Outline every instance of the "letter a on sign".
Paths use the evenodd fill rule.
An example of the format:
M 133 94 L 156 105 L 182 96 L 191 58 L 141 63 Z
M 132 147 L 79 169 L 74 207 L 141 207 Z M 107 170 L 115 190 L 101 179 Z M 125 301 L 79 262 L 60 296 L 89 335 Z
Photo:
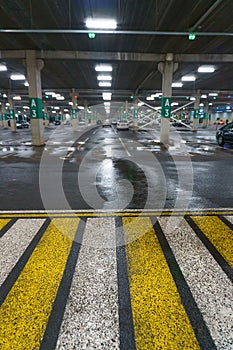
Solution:
M 170 103 L 169 99 L 166 99 L 165 103 L 165 107 L 170 107 Z
M 31 102 L 31 107 L 36 107 L 36 104 L 35 99 L 32 99 Z

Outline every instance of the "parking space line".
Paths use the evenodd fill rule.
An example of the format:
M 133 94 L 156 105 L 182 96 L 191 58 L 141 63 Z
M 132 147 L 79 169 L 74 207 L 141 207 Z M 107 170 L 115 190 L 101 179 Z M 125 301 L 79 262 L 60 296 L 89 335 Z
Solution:
M 61 280 L 72 243 L 78 225 L 79 219 L 54 219 L 45 232 L 42 238 L 30 257 L 19 277 L 8 294 L 0 309 L 0 346 L 2 350 L 7 350 L 11 348 L 15 350 L 20 349 L 39 349 L 40 345 L 56 294 Z
M 197 307 L 200 311 L 207 327 L 215 344 L 208 346 L 208 344 L 202 346 L 203 349 L 230 349 L 232 344 L 232 321 L 233 307 L 232 302 L 233 288 L 232 284 L 217 262 L 196 234 L 191 226 L 185 220 L 179 221 L 179 225 L 176 224 L 177 218 L 164 218 L 159 218 L 159 222 L 165 236 L 178 264 L 195 300 Z M 198 328 L 200 333 L 203 334 L 203 329 L 201 323 Z M 212 221 L 218 225 L 218 222 Z M 202 219 L 200 222 L 203 225 Z
M 131 301 L 134 323 L 136 345 L 137 349 L 155 349 L 164 348 L 165 343 L 167 349 L 200 349 L 196 337 L 190 323 L 189 319 L 183 306 L 180 301 L 180 297 L 158 240 L 149 218 L 139 218 L 135 219 L 129 218 L 123 218 L 124 231 L 127 244 L 126 249 L 130 287 Z
M 124 149 L 128 156 L 132 156 L 131 155 L 126 147 L 126 146 L 123 142 L 121 138 L 119 138 L 120 141 Z

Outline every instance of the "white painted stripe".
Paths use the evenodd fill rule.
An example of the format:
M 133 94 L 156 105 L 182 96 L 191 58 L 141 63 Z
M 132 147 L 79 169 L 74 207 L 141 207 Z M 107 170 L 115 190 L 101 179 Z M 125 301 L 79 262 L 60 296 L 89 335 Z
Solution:
M 75 271 L 69 296 L 56 348 L 60 350 L 64 349 L 119 349 L 119 331 L 118 298 L 117 275 L 115 239 L 115 222 L 113 218 L 92 218 L 87 220 L 83 241 Z M 103 245 L 112 247 L 114 248 L 103 248 Z
M 1 251 L 0 260 L 0 284 L 2 284 L 10 272 L 26 249 L 46 219 L 19 219 L 0 239 L 0 253 Z
M 229 222 L 233 224 L 233 216 L 225 216 L 225 217 Z
M 155 208 L 147 209 L 121 209 L 117 210 L 105 209 L 85 209 L 57 210 L 17 210 L 13 211 L 9 210 L 0 211 L 0 214 L 25 214 L 36 213 L 40 214 L 41 213 L 45 214 L 64 213 L 101 213 L 105 212 L 109 213 L 126 212 L 146 212 L 150 213 L 157 212 L 155 213 L 162 212 L 160 213 L 165 212 L 177 213 L 177 214 L 181 213 L 183 214 L 188 212 L 188 213 L 192 212 L 192 214 L 199 213 L 211 212 L 214 214 L 220 212 L 220 213 L 225 212 L 224 215 L 227 215 L 228 212 L 233 212 L 233 208 L 221 208 L 217 207 L 219 208 L 207 208 L 203 209 L 199 208 L 195 208 L 188 210 L 186 209 L 188 208 L 172 209 Z
M 131 155 L 126 147 L 126 146 L 123 142 L 121 138 L 119 138 L 120 141 L 124 149 L 128 156 L 132 156 Z
M 162 217 L 159 221 L 170 246 L 189 286 L 193 296 L 200 310 L 207 325 L 218 350 L 233 350 L 232 328 L 233 322 L 233 305 L 232 301 L 233 293 L 233 287 L 230 281 L 215 260 L 202 243 L 185 220 L 178 222 L 179 219 L 174 217 L 168 218 Z M 174 229 L 177 225 L 179 227 Z

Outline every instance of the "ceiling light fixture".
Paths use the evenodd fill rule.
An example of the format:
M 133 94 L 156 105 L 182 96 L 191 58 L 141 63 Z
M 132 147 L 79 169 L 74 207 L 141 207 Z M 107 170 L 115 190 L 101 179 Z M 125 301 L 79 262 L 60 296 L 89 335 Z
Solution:
M 7 69 L 6 65 L 0 64 L 0 71 L 7 71 Z
M 202 65 L 204 66 L 200 66 L 198 69 L 198 72 L 201 73 L 213 73 L 215 70 L 214 66 Z
M 15 96 L 14 95 L 13 100 L 17 100 L 20 101 L 21 100 L 21 96 Z
M 214 97 L 218 96 L 218 93 L 211 93 L 207 94 L 210 96 L 214 96 Z
M 146 100 L 151 101 L 155 100 L 154 99 L 154 98 L 155 97 L 150 96 L 146 97 Z
M 196 80 L 196 77 L 193 75 L 184 75 L 186 76 L 182 76 L 181 80 L 184 81 L 188 81 L 186 82 L 191 81 L 189 82 L 194 81 Z
M 92 29 L 116 29 L 117 25 L 117 22 L 113 19 L 104 19 L 99 18 L 99 19 L 88 18 L 86 21 L 86 27 Z
M 105 80 L 110 81 L 112 80 L 112 77 L 109 75 L 98 75 L 97 78 L 97 80 L 102 80 L 107 81 Z
M 26 81 L 25 80 L 24 86 L 29 87 L 29 83 Z
M 208 95 L 204 94 L 200 96 L 202 97 L 200 98 L 205 98 L 206 100 L 207 96 Z
M 63 96 L 58 96 L 57 95 L 56 100 L 65 100 L 65 97 Z
M 26 79 L 24 75 L 20 74 L 11 74 L 10 77 L 11 80 L 25 80 Z
M 108 65 L 96 65 L 95 67 L 95 71 L 100 72 L 112 72 L 113 68 L 112 70 L 112 66 Z
M 172 82 L 172 87 L 183 87 L 183 84 L 180 82 L 174 82 L 173 84 Z
M 111 83 L 109 82 L 105 82 L 103 81 L 98 83 L 99 87 L 111 87 Z

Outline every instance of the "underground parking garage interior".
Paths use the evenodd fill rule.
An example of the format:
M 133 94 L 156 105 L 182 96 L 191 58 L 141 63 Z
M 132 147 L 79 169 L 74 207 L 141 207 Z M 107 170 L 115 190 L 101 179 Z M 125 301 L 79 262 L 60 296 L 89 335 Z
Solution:
M 233 257 L 233 197 L 232 174 L 233 140 L 233 2 L 229 0 L 32 0 L 1 0 L 0 5 L 0 247 L 0 348 L 4 350 L 197 350 L 233 350 L 232 320 L 233 308 Z

